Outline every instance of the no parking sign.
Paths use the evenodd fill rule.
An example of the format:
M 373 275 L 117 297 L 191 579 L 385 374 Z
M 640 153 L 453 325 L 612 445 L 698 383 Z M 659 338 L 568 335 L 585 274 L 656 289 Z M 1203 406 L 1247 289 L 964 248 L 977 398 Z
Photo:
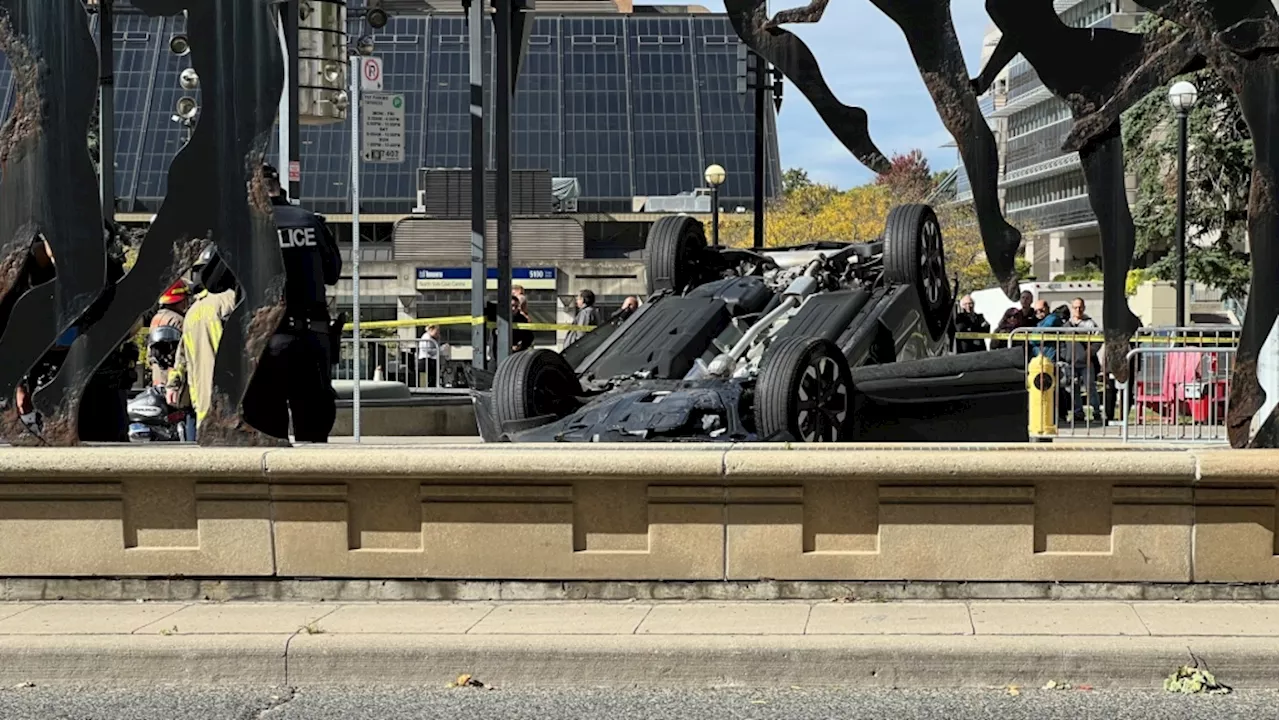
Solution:
M 383 68 L 381 58 L 367 57 L 362 59 L 361 64 L 361 71 L 360 75 L 361 79 L 360 91 L 382 91 L 383 87 Z

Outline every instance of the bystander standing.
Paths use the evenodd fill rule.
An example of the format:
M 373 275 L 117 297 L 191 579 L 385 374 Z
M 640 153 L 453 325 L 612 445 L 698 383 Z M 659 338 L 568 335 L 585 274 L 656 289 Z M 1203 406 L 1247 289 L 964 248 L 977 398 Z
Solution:
M 619 323 L 624 322 L 639 309 L 640 303 L 639 298 L 635 296 L 627 296 L 624 300 L 618 310 L 613 313 L 608 320 Z
M 605 323 L 605 319 L 601 310 L 595 304 L 595 293 L 588 289 L 583 289 L 578 295 L 575 301 L 577 309 L 572 325 L 595 328 Z M 567 332 L 564 343 L 566 347 L 585 335 L 587 331 L 575 331 Z
M 1069 347 L 1070 355 L 1065 359 L 1071 366 L 1073 388 L 1071 404 L 1073 419 L 1080 421 L 1085 419 L 1085 408 L 1077 406 L 1081 385 L 1085 391 L 1087 406 L 1093 418 L 1099 418 L 1101 414 L 1097 384 L 1097 367 L 1094 363 L 1096 349 L 1099 344 L 1091 342 L 1087 335 L 1095 331 L 1098 326 L 1085 312 L 1085 301 L 1078 296 L 1071 301 L 1070 316 L 1064 325 L 1081 331 L 1079 335 L 1072 337 Z
M 985 334 L 990 332 L 990 326 L 983 315 L 975 311 L 975 304 L 972 296 L 966 295 L 961 298 L 959 305 L 959 311 L 956 316 L 956 333 L 978 333 Z M 956 339 L 956 353 L 968 353 L 985 351 L 987 348 L 986 339 Z

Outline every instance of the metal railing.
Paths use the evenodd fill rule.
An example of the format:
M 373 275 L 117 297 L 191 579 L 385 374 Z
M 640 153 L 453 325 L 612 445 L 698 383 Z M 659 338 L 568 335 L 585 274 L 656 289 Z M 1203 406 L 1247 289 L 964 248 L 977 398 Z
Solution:
M 431 339 L 361 338 L 358 348 L 354 340 L 349 337 L 341 340 L 340 354 L 333 377 L 338 380 L 354 380 L 354 358 L 358 349 L 361 359 L 361 381 L 383 380 L 403 383 L 411 389 L 432 389 L 454 387 L 452 364 L 448 357 L 448 348 Z
M 1135 344 L 1141 347 L 1208 347 L 1213 348 L 1234 347 L 1238 345 L 1241 329 L 1239 325 L 1213 324 L 1164 327 L 1140 327 L 1135 334 Z
M 1231 373 L 1234 366 L 1236 347 L 1137 347 L 1129 353 L 1127 359 L 1134 371 L 1128 384 L 1123 386 L 1123 405 L 1122 438 L 1125 442 L 1154 440 L 1165 441 L 1222 443 L 1228 440 L 1226 422 L 1229 406 Z
M 1056 426 L 1042 433 L 1032 433 L 1032 438 L 1069 437 L 1107 437 L 1129 441 L 1147 440 L 1225 442 L 1227 401 L 1230 393 L 1230 377 L 1241 328 L 1231 325 L 1201 325 L 1185 327 L 1141 328 L 1132 340 L 1136 347 L 1125 357 L 1129 370 L 1129 382 L 1119 382 L 1107 371 L 1101 329 L 1031 327 L 1012 330 L 1006 341 L 1010 347 L 1024 347 L 1025 362 L 1042 355 L 1055 364 L 1057 383 L 1050 400 Z

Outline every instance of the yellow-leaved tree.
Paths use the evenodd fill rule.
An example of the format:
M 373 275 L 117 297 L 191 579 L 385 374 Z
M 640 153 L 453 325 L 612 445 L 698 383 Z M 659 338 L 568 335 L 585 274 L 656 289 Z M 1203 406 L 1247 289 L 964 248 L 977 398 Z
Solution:
M 822 240 L 853 242 L 873 241 L 882 234 L 886 215 L 891 204 L 889 193 L 882 187 L 868 184 L 842 191 L 830 185 L 810 183 L 791 189 L 770 203 L 765 216 L 765 246 L 770 247 L 784 247 Z M 732 215 L 721 217 L 721 240 L 728 246 L 749 247 L 752 242 L 753 225 L 750 217 Z
M 870 183 L 843 190 L 831 185 L 811 182 L 803 170 L 791 169 L 784 173 L 783 191 L 766 209 L 765 247 L 783 247 L 821 240 L 856 242 L 874 241 L 882 236 L 887 215 L 894 205 L 930 201 L 946 174 L 932 174 L 922 152 L 914 151 L 892 157 L 889 170 Z M 997 285 L 986 257 L 973 205 L 969 202 L 932 199 L 943 234 L 948 274 L 958 281 L 961 294 Z M 721 219 L 721 239 L 728 246 L 751 247 L 753 224 L 747 216 L 731 215 Z M 1019 256 L 1017 263 L 1020 277 L 1028 277 L 1030 264 Z M 1031 228 L 1019 227 L 1025 235 Z

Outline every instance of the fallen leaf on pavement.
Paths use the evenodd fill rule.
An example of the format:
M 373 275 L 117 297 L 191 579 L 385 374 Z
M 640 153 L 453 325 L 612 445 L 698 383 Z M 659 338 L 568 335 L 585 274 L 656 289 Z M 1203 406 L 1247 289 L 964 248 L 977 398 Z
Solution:
M 1007 694 L 1010 696 L 1016 697 L 1020 695 L 1020 690 L 1018 686 L 1014 685 L 1009 685 L 1007 688 Z
M 449 684 L 448 687 L 452 688 L 463 687 L 474 687 L 481 688 L 485 687 L 483 683 L 469 674 L 460 674 L 454 682 Z
M 1215 676 L 1205 669 L 1189 666 L 1182 666 L 1167 678 L 1164 682 L 1164 689 L 1168 692 L 1188 694 L 1227 694 L 1231 692 L 1231 688 L 1218 682 Z

